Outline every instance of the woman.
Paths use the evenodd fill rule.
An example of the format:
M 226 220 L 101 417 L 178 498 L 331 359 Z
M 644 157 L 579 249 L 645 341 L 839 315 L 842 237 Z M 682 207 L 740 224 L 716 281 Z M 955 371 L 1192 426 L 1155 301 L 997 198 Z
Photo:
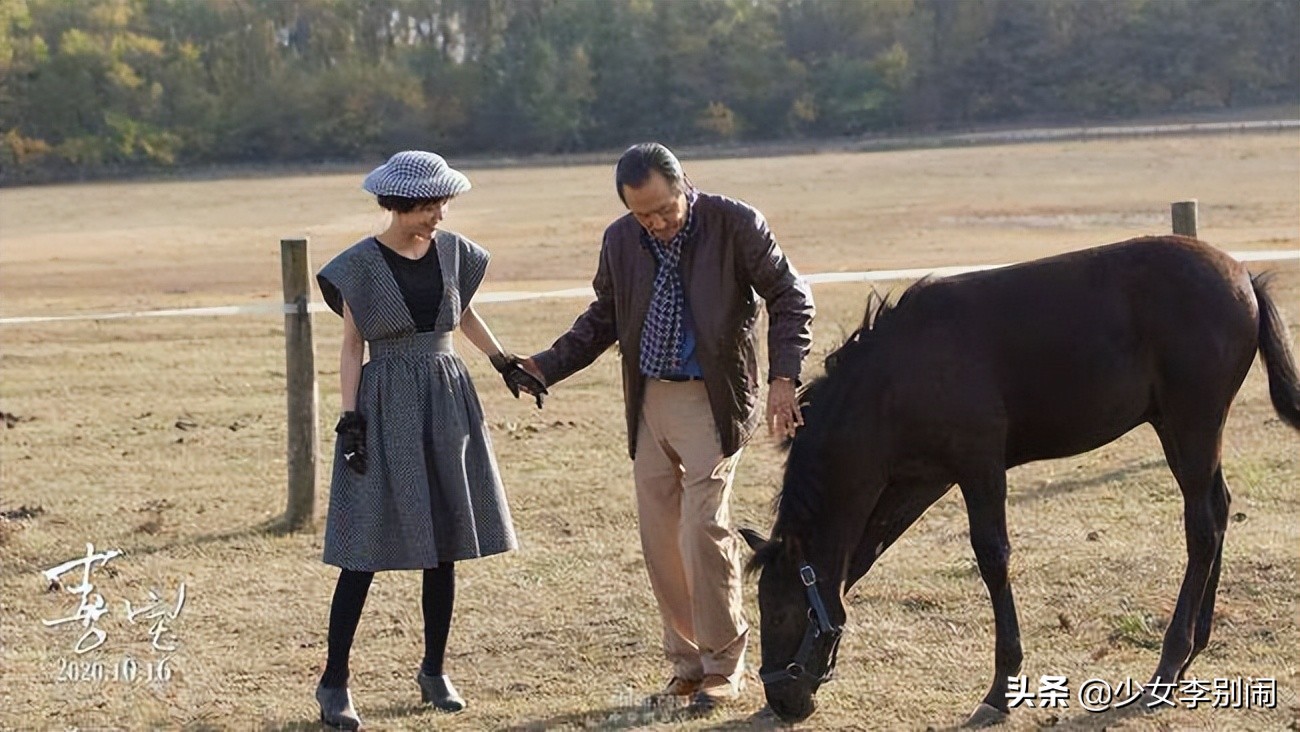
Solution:
M 361 723 L 348 691 L 348 655 L 374 571 L 422 568 L 425 656 L 416 677 L 423 701 L 450 713 L 466 706 L 442 668 L 454 597 L 454 562 L 513 550 L 517 544 L 481 407 L 465 366 L 453 349 L 452 332 L 458 327 L 474 346 L 488 355 L 517 398 L 520 389 L 536 396 L 539 408 L 546 388 L 505 352 L 469 303 L 482 280 L 489 257 L 487 251 L 455 233 L 438 229 L 451 199 L 471 188 L 469 180 L 434 153 L 406 150 L 370 173 L 362 184 L 392 216 L 387 229 L 344 250 L 319 272 L 318 282 L 327 304 L 344 319 L 340 366 L 342 416 L 339 421 L 323 560 L 341 568 L 330 611 L 327 664 L 316 692 L 323 722 L 344 729 L 358 729 Z M 363 350 L 368 342 L 371 359 L 362 365 Z

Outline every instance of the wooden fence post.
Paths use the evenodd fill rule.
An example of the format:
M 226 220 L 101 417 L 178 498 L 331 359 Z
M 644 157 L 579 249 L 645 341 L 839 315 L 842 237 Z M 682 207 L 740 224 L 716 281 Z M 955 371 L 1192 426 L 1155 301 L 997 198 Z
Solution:
M 1197 238 L 1197 229 L 1198 218 L 1197 203 L 1195 199 L 1187 201 L 1171 203 L 1172 226 L 1174 234 Z
M 288 502 L 283 521 L 285 529 L 297 530 L 311 525 L 314 512 L 316 478 L 318 462 L 318 390 L 314 362 L 315 355 L 311 315 L 308 308 L 310 301 L 310 269 L 307 239 L 281 239 L 282 278 L 284 298 L 286 353 Z

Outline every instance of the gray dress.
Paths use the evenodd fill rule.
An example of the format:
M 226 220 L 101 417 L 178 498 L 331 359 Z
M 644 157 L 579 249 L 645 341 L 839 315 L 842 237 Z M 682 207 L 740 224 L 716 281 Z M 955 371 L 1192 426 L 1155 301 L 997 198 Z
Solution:
M 434 331 L 419 333 L 375 238 L 364 239 L 335 257 L 317 274 L 318 283 L 329 307 L 341 315 L 345 300 L 371 355 L 362 368 L 356 408 L 367 421 L 368 470 L 363 476 L 347 467 L 337 438 L 322 559 L 325 563 L 356 571 L 428 568 L 440 563 L 490 555 L 517 548 L 516 538 L 481 406 L 465 365 L 452 348 L 452 335 L 486 271 L 488 251 L 455 233 L 438 231 L 434 240 L 444 291 Z

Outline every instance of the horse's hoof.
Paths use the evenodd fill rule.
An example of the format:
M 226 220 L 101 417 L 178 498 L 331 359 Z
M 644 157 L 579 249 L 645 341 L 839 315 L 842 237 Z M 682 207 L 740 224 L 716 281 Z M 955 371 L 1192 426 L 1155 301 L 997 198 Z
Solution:
M 1152 694 L 1148 691 L 1143 693 L 1139 700 L 1135 705 L 1143 714 L 1154 714 L 1160 711 L 1164 708 L 1170 708 L 1174 706 L 1171 699 L 1167 696 L 1163 697 Z
M 963 726 L 965 728 L 983 728 L 999 724 L 1005 722 L 1009 716 L 1008 712 L 1002 711 L 986 703 L 980 703 L 975 709 Z

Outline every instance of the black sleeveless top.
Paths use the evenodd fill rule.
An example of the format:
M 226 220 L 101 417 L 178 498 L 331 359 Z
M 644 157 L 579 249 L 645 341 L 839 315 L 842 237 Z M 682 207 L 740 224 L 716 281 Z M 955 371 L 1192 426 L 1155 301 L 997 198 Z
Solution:
M 395 252 L 387 246 L 377 242 L 385 260 L 395 279 L 418 332 L 434 331 L 443 294 L 442 275 L 435 244 L 431 243 L 426 254 L 419 259 L 409 259 Z

